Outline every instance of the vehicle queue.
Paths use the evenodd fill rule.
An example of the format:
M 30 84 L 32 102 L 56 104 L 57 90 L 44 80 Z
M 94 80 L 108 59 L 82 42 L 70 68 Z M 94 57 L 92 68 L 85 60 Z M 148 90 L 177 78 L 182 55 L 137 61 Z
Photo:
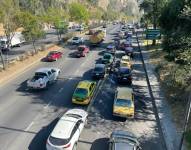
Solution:
M 106 78 L 111 76 L 115 78 L 118 86 L 115 93 L 113 104 L 113 116 L 125 118 L 129 119 L 133 119 L 135 115 L 135 107 L 133 91 L 132 86 L 132 64 L 133 52 L 132 41 L 133 29 L 132 25 L 131 28 L 125 25 L 123 25 L 119 33 L 117 38 L 105 48 L 104 53 L 102 57 L 100 62 L 96 63 L 91 75 L 92 75 L 92 80 L 84 80 L 79 82 L 74 92 L 72 97 L 71 102 L 76 105 L 88 105 L 91 101 L 95 93 L 97 86 L 97 80 L 102 80 Z M 71 109 L 64 114 L 60 119 L 53 130 L 48 139 L 46 146 L 47 150 L 77 150 L 77 143 L 81 133 L 87 121 L 88 114 L 85 110 L 79 109 Z M 127 150 L 140 150 L 140 145 L 135 136 L 130 133 L 126 131 L 114 131 L 111 135 L 109 145 L 109 149 L 113 150 L 113 147 L 116 147 L 116 142 L 121 143 L 125 142 Z M 46 88 L 50 83 L 49 79 L 51 75 L 47 67 L 46 69 L 42 69 L 36 73 L 31 81 L 33 81 L 33 87 L 28 81 L 28 85 L 30 88 L 39 89 Z M 90 49 L 84 42 L 83 38 L 74 37 L 71 44 L 79 45 L 78 46 L 75 57 L 86 57 L 90 51 Z M 62 57 L 62 53 L 54 51 L 49 53 L 46 58 L 47 61 L 56 61 Z M 117 58 L 115 54 L 122 51 L 122 56 Z M 58 68 L 57 75 L 53 80 L 57 80 L 59 73 Z M 46 83 L 46 86 L 42 86 L 41 83 Z M 116 139 L 120 141 L 116 141 L 115 137 L 120 136 Z M 49 70 L 57 70 L 52 68 Z M 119 148 L 115 150 L 123 150 Z M 42 72 L 45 70 L 47 72 Z M 36 82 L 38 85 L 36 86 Z M 51 72 L 54 73 L 54 71 Z

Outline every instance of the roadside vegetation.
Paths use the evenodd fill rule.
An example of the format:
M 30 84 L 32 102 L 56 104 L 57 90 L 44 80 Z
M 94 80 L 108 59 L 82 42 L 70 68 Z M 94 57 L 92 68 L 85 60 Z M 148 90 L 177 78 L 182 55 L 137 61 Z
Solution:
M 93 22 L 99 24 L 104 21 L 110 21 L 117 20 L 121 18 L 126 21 L 130 18 L 132 19 L 138 16 L 134 15 L 139 13 L 137 12 L 129 15 L 122 10 L 118 9 L 112 9 L 117 5 L 113 5 L 112 0 L 111 1 L 107 9 L 102 9 L 104 8 L 98 6 L 98 0 L 94 1 L 90 0 L 84 0 L 83 3 L 77 0 L 72 2 L 67 1 L 53 0 L 0 0 L 0 22 L 3 26 L 6 38 L 8 42 L 8 48 L 11 49 L 11 40 L 14 36 L 15 31 L 19 28 L 23 28 L 22 33 L 24 36 L 26 41 L 32 42 L 35 51 L 37 52 L 35 45 L 35 43 L 37 40 L 46 36 L 44 30 L 45 26 L 51 26 L 55 28 L 58 36 L 58 41 L 62 41 L 62 36 L 66 33 L 68 28 L 69 22 L 75 22 L 83 25 L 87 27 Z M 5 69 L 5 64 L 3 58 L 1 50 L 0 52 L 0 58 L 2 61 Z M 135 5 L 134 3 L 130 5 Z
M 159 0 L 159 4 L 158 2 L 156 7 L 155 0 L 144 0 L 142 4 L 141 3 L 141 8 L 145 10 L 145 13 L 142 19 L 146 27 L 153 22 L 154 27 L 158 27 L 161 29 L 163 36 L 162 41 L 162 45 L 158 47 L 157 46 L 158 50 L 156 50 L 156 46 L 149 47 L 155 52 L 152 52 L 151 58 L 157 58 L 159 61 L 155 61 L 156 67 L 156 71 L 162 84 L 164 90 L 168 101 L 171 105 L 175 120 L 178 126 L 182 129 L 185 117 L 185 111 L 187 107 L 189 94 L 191 93 L 191 31 L 190 33 L 191 25 L 191 2 L 186 0 Z M 191 132 L 190 133 L 191 127 L 191 120 L 188 128 L 188 132 L 186 137 L 188 144 L 191 149 L 191 140 L 190 136 Z M 161 47 L 162 51 L 160 49 Z

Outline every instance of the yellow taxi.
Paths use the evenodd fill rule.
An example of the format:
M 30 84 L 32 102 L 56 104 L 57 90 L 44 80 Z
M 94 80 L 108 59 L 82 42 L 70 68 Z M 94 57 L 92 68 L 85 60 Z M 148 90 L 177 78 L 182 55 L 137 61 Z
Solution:
M 89 104 L 90 101 L 95 91 L 96 86 L 96 82 L 87 80 L 83 80 L 85 81 L 80 81 L 77 86 L 73 94 L 72 99 L 72 103 L 76 104 L 85 105 Z
M 113 107 L 113 115 L 116 116 L 127 118 L 134 118 L 134 110 L 135 112 L 134 99 L 133 92 L 132 88 L 124 87 L 118 87 L 116 91 Z
M 121 68 L 122 67 L 126 67 L 131 68 L 132 66 L 130 58 L 131 57 L 126 55 L 122 57 L 120 63 Z

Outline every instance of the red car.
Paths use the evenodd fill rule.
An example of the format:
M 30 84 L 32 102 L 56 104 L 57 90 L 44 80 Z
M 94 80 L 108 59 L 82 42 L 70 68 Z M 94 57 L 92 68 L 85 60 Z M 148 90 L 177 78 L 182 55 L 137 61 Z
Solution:
M 89 48 L 88 47 L 84 45 L 80 45 L 78 48 L 78 50 L 76 54 L 77 57 L 84 57 L 88 54 L 86 53 L 89 53 Z
M 56 60 L 62 57 L 62 52 L 56 51 L 53 51 L 49 52 L 49 53 L 46 58 L 47 61 L 58 61 Z

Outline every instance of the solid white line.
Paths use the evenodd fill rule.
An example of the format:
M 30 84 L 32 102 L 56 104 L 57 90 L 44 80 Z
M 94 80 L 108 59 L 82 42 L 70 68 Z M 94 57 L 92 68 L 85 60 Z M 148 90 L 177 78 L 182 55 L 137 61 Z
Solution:
M 63 88 L 60 88 L 58 92 L 61 93 L 63 90 Z
M 47 105 L 43 107 L 43 109 L 47 109 L 52 102 L 51 100 Z
M 28 131 L 32 126 L 34 124 L 33 120 L 24 131 Z

